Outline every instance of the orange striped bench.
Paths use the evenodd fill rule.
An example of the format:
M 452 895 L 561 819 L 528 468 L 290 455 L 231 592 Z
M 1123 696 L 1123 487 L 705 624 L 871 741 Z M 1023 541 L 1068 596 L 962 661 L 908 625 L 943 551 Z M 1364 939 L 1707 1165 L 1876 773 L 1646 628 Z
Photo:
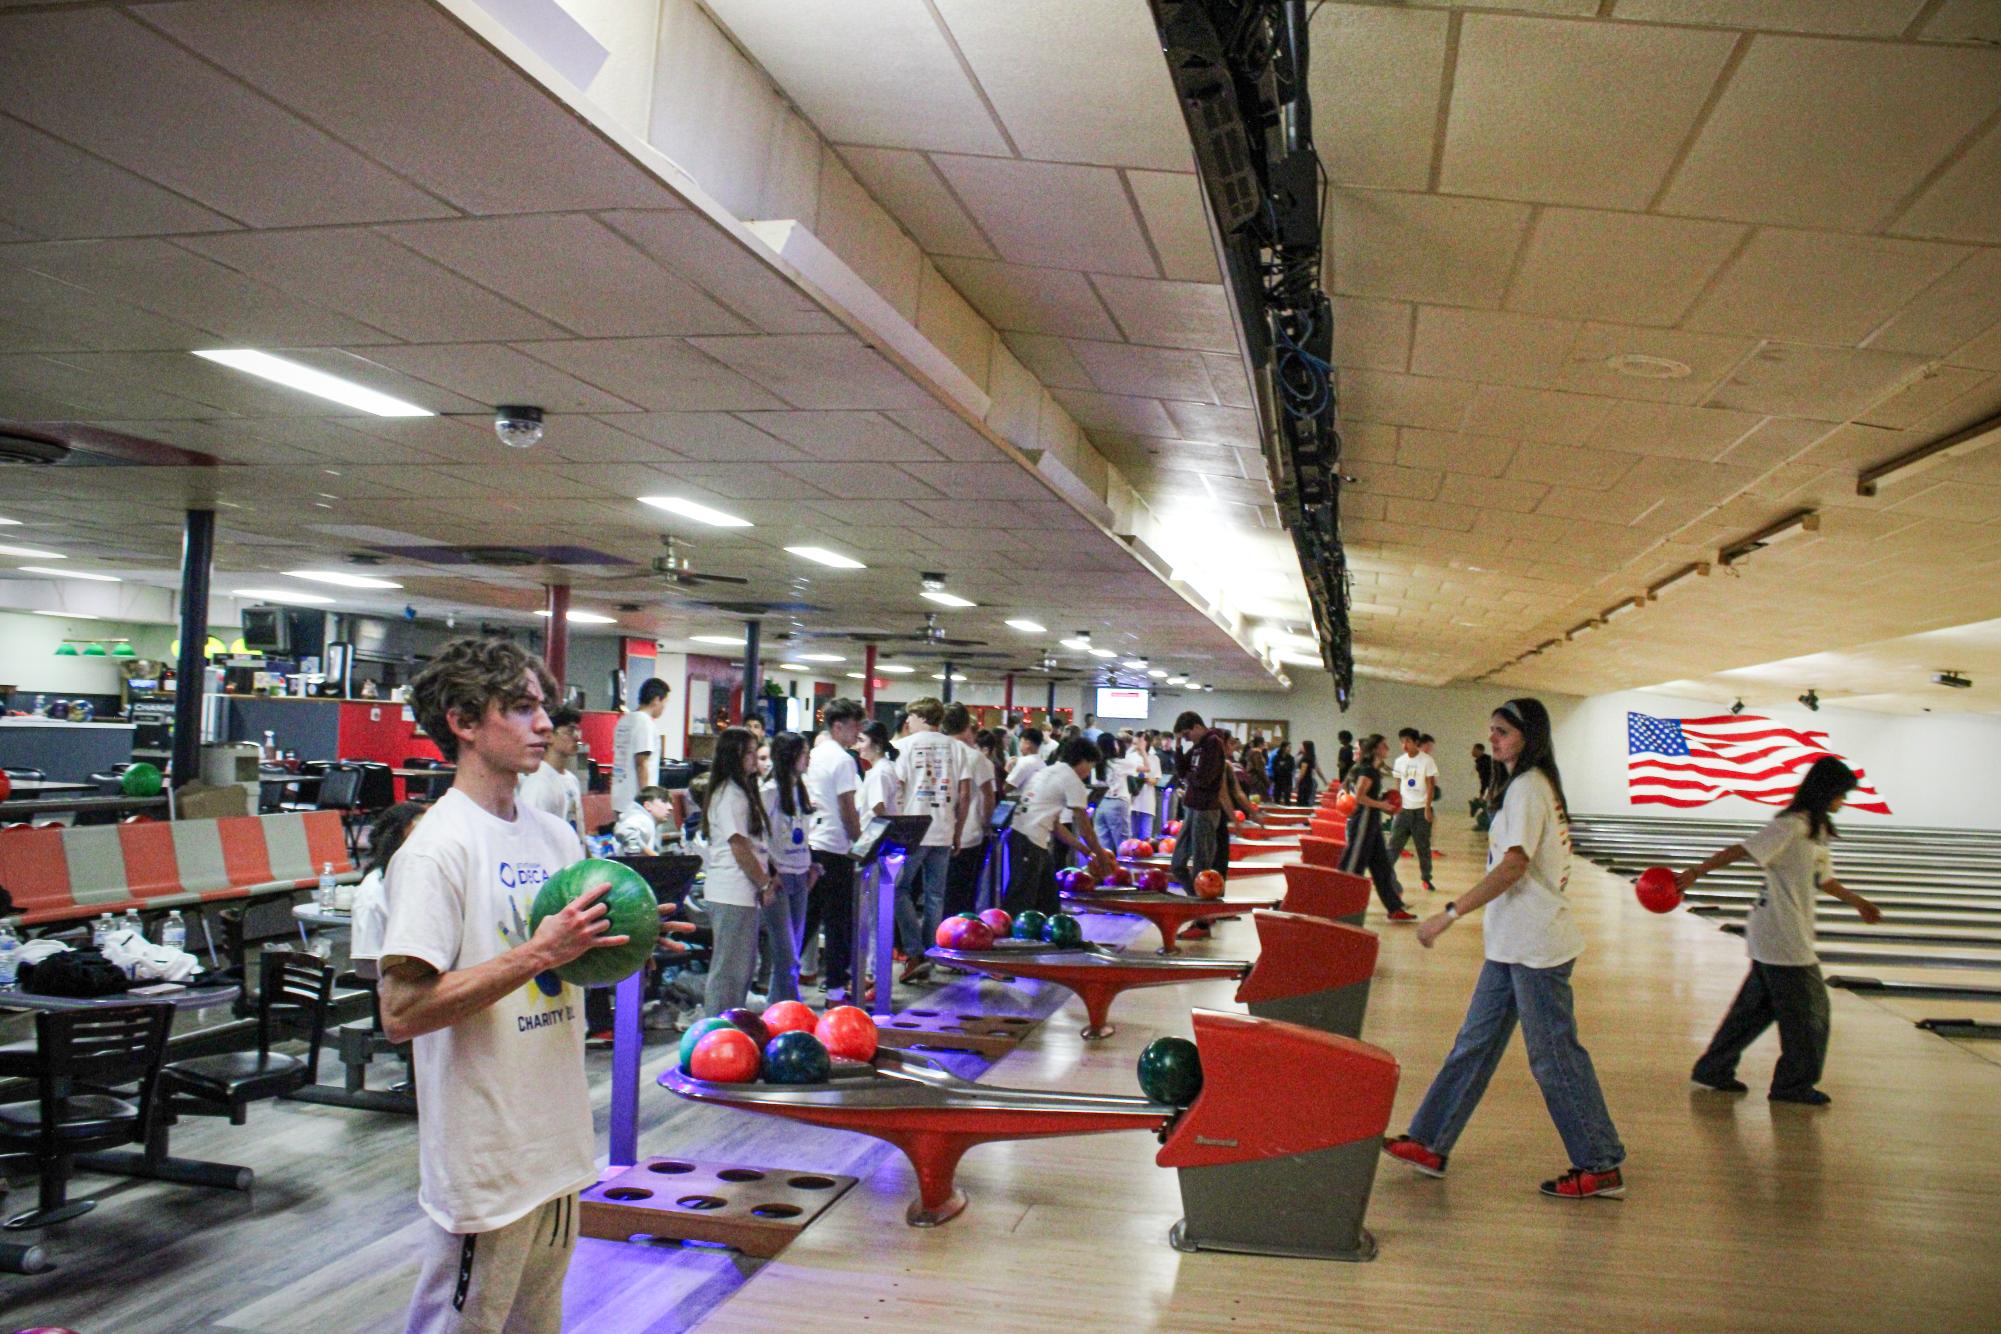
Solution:
M 27 926 L 78 921 L 109 912 L 165 910 L 315 887 L 322 865 L 330 863 L 342 881 L 357 879 L 338 811 L 313 811 L 202 820 L 0 831 L 0 884 L 12 898 L 7 920 Z

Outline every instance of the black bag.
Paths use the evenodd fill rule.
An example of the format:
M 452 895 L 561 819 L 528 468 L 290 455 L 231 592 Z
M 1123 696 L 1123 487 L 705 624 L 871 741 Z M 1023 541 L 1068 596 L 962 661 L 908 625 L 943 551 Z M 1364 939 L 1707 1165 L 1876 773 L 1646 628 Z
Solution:
M 23 990 L 33 994 L 74 998 L 91 998 L 122 994 L 132 985 L 124 972 L 96 949 L 75 949 L 52 955 L 34 964 L 22 964 L 19 970 L 20 984 Z

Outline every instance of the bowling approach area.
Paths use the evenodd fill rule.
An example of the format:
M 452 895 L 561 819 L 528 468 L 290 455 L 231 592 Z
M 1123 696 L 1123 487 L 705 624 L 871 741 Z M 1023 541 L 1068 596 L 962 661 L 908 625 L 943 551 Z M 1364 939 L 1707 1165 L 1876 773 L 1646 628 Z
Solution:
M 918 1184 L 904 1154 L 872 1138 L 683 1100 L 655 1082 L 677 1063 L 675 1038 L 648 1036 L 640 1081 L 640 1156 L 781 1169 L 841 1181 L 839 1198 L 772 1259 L 701 1247 L 582 1239 L 568 1280 L 565 1330 L 964 1329 L 1461 1329 L 1601 1327 L 1610 1308 L 1654 1328 L 1987 1330 L 2001 1304 L 2001 1272 L 1976 1244 L 2001 1208 L 2001 1166 L 1979 1147 L 2001 1137 L 2001 1066 L 1991 1045 L 1942 1039 L 1867 996 L 1835 992 L 1831 1113 L 1694 1090 L 1685 1075 L 1743 973 L 1740 943 L 1686 910 L 1656 918 L 1635 904 L 1629 882 L 1579 858 L 1569 891 L 1587 943 L 1577 987 L 1579 1024 L 1629 1148 L 1626 1199 L 1563 1204 L 1538 1195 L 1535 1179 L 1561 1151 L 1516 1042 L 1440 1181 L 1382 1158 L 1365 1218 L 1380 1253 L 1368 1264 L 1175 1250 L 1168 1235 L 1187 1210 L 1175 1173 L 1154 1164 L 1162 1145 L 1145 1129 L 977 1146 L 957 1164 L 965 1210 L 942 1227 L 911 1228 L 906 1216 Z M 175 1132 L 175 1152 L 195 1157 L 227 1152 L 260 1174 L 256 1199 L 132 1181 L 105 1196 L 128 1222 L 117 1246 L 79 1235 L 55 1274 L 7 1280 L 8 1309 L 86 1330 L 397 1330 L 413 1279 L 415 1140 L 405 1121 L 283 1101 L 258 1107 L 252 1133 L 190 1120 Z M 977 1086 L 1136 1099 L 1135 1059 L 1153 1038 L 1191 1034 L 1191 1013 L 1244 1014 L 1234 977 L 1122 992 L 1112 1037 L 1084 1040 L 1085 1006 L 1058 987 L 961 978 L 930 994 L 927 1006 L 975 1003 L 1039 1018 L 1028 1037 L 978 1075 Z M 1451 1040 L 1481 951 L 1478 933 L 1452 932 L 1430 952 L 1371 903 L 1363 926 L 1380 938 L 1361 1036 L 1402 1065 L 1390 1127 L 1399 1130 Z M 1483 861 L 1479 835 L 1441 829 L 1437 898 L 1465 892 Z M 1223 922 L 1184 958 L 1257 959 L 1260 935 L 1249 918 Z M 1088 916 L 1087 933 L 1151 956 L 1152 931 L 1131 917 Z M 589 1056 L 598 1131 L 605 1134 L 612 1056 Z M 1748 1055 L 1743 1073 L 1758 1088 L 1773 1054 L 1769 1040 Z M 1260 1071 L 1276 1108 L 1294 1071 Z M 1231 898 L 1261 882 L 1232 877 Z

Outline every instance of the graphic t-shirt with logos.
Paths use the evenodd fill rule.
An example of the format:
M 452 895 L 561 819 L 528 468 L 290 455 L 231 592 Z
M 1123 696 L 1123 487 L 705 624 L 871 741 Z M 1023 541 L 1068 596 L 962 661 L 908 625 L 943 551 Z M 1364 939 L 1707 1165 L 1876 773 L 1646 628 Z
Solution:
M 804 874 L 811 870 L 811 850 L 808 844 L 808 830 L 813 818 L 804 795 L 794 790 L 795 813 L 788 816 L 782 809 L 778 784 L 768 778 L 761 787 L 761 797 L 766 811 L 768 831 L 767 846 L 772 868 L 777 873 Z
M 493 1231 L 554 1199 L 596 1181 L 595 1142 L 584 1069 L 585 1031 L 583 992 L 546 972 L 450 1027 L 416 1037 L 413 1060 L 419 1103 L 420 1205 L 439 1226 L 458 1234 Z M 544 881 L 582 857 L 575 831 L 545 812 L 518 803 L 513 822 L 498 819 L 455 788 L 438 800 L 393 859 L 385 883 L 389 919 L 380 950 L 385 974 L 403 959 L 418 960 L 443 973 L 484 964 L 527 942 L 532 904 Z
M 1541 969 L 1556 967 L 1577 957 L 1583 951 L 1582 933 L 1569 911 L 1566 893 L 1571 861 L 1569 827 L 1549 779 L 1542 773 L 1533 769 L 1514 778 L 1507 788 L 1501 810 L 1490 824 L 1487 869 L 1491 870 L 1511 848 L 1521 848 L 1529 863 L 1523 878 L 1485 906 L 1483 930 L 1486 959 Z
M 948 847 L 953 844 L 958 782 L 966 776 L 957 754 L 966 747 L 939 731 L 916 732 L 900 743 L 894 768 L 902 793 L 902 814 L 931 816 L 931 821 L 919 843 L 926 847 Z

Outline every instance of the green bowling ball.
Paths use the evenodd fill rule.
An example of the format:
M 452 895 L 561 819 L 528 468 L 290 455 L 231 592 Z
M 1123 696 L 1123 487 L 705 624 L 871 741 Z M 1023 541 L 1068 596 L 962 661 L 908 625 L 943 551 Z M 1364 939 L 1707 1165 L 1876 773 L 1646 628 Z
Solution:
M 717 1029 L 735 1027 L 727 1020 L 720 1017 L 708 1017 L 698 1021 L 685 1031 L 679 1043 L 677 1058 L 679 1067 L 684 1073 L 688 1071 L 694 1049 L 702 1037 Z
M 137 798 L 151 798 L 159 795 L 163 789 L 163 775 L 157 767 L 149 763 L 141 762 L 132 764 L 120 777 L 120 790 L 125 796 Z
M 1048 916 L 1043 929 L 1043 938 L 1047 943 L 1060 948 L 1075 948 L 1084 943 L 1080 920 L 1069 913 L 1057 913 Z
M 1028 909 L 1017 915 L 1013 921 L 1012 936 L 1017 939 L 1035 941 L 1041 940 L 1048 919 L 1046 915 L 1038 910 Z
M 1145 1046 L 1138 1060 L 1138 1081 L 1142 1093 L 1153 1101 L 1181 1107 L 1191 1104 L 1202 1089 L 1203 1079 L 1199 1052 L 1194 1042 L 1180 1037 L 1160 1037 Z
M 603 884 L 608 890 L 598 901 L 608 906 L 609 935 L 630 937 L 624 945 L 592 949 L 554 971 L 563 981 L 582 986 L 617 984 L 641 968 L 650 957 L 659 933 L 658 903 L 648 882 L 637 871 L 619 862 L 589 858 L 565 868 L 545 882 L 533 901 L 530 917 L 531 934 L 545 918 L 561 911 L 568 903 Z

